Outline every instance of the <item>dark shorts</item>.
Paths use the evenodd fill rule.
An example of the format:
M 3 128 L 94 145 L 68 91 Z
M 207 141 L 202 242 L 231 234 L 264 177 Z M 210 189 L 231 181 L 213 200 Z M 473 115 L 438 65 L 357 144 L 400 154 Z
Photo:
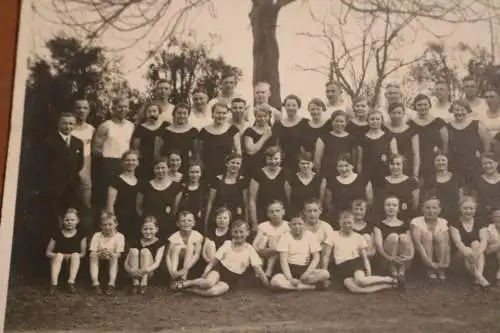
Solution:
M 336 265 L 334 269 L 333 276 L 337 278 L 342 283 L 345 279 L 353 277 L 355 272 L 358 271 L 364 271 L 365 269 L 363 261 L 360 257 L 354 259 L 346 261 Z
M 220 277 L 219 281 L 223 282 L 229 285 L 229 287 L 236 287 L 241 278 L 243 274 L 238 274 L 233 272 L 228 269 L 223 265 L 220 262 L 213 270 L 218 272 Z
M 289 264 L 289 266 L 290 272 L 292 277 L 296 279 L 300 279 L 300 278 L 307 269 L 309 265 L 301 265 Z M 278 261 L 275 266 L 273 276 L 277 274 L 283 274 L 280 263 Z

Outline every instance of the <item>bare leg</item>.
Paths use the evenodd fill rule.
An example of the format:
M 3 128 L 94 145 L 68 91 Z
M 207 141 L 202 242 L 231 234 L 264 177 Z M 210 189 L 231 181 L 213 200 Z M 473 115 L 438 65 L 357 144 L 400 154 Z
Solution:
M 154 259 L 149 249 L 143 248 L 145 249 L 141 249 L 140 254 L 140 268 L 142 269 L 146 268 L 150 266 L 154 263 Z M 149 276 L 150 275 L 146 274 L 142 277 L 140 284 L 142 286 L 147 286 L 147 284 Z
M 136 272 L 139 268 L 139 250 L 135 248 L 131 249 L 130 250 L 127 259 L 128 266 Z M 140 281 L 137 278 L 133 277 L 133 284 L 134 286 L 138 286 Z
M 398 253 L 399 247 L 398 249 L 399 241 L 399 235 L 398 235 L 394 233 L 390 233 L 386 238 L 383 245 L 384 249 L 385 252 L 389 255 L 393 257 L 397 255 Z M 389 263 L 389 270 L 392 276 L 397 276 L 398 273 L 397 268 L 393 263 Z
M 118 257 L 117 259 L 114 255 L 110 260 L 109 258 L 109 286 L 115 286 L 118 272 Z
M 290 290 L 288 291 L 297 290 L 313 290 L 317 287 L 314 285 L 312 285 L 301 283 L 295 286 L 291 284 L 291 283 L 282 273 L 275 275 L 271 280 L 271 286 L 277 289 L 284 290 Z
M 80 254 L 78 253 L 72 253 L 71 256 L 69 263 L 69 274 L 68 283 L 73 284 L 74 284 L 79 270 L 80 264 Z
M 98 280 L 99 272 L 99 256 L 95 253 L 94 253 L 90 255 L 90 275 L 92 283 L 92 286 L 99 286 L 99 278 Z
M 434 237 L 434 243 L 436 255 L 438 263 L 442 268 L 439 271 L 439 277 L 444 280 L 446 277 L 445 269 L 450 266 L 450 244 L 449 233 L 447 231 L 438 233 Z
M 312 271 L 311 272 L 311 273 L 306 276 L 305 279 L 304 283 L 310 285 L 314 285 L 329 279 L 330 275 L 328 271 L 323 269 L 316 269 Z
M 484 276 L 485 258 L 483 253 L 482 253 L 477 260 L 474 266 L 473 267 L 474 275 L 478 284 L 484 287 L 489 286 L 489 283 Z M 475 241 L 471 243 L 471 248 L 473 251 L 477 251 L 480 246 L 479 242 Z
M 395 285 L 393 284 L 377 284 L 369 286 L 362 287 L 357 285 L 352 277 L 344 280 L 344 285 L 350 292 L 355 293 L 364 293 L 362 294 L 372 293 L 386 289 L 390 289 L 395 287 Z
M 408 257 L 412 254 L 413 250 L 413 244 L 410 236 L 406 234 L 403 234 L 399 235 L 399 253 L 403 256 Z M 411 264 L 411 260 L 402 264 L 399 268 L 398 276 L 401 278 L 405 278 L 406 272 L 409 268 Z
M 189 289 L 193 288 L 204 289 L 209 289 L 214 286 L 218 281 L 219 283 L 220 276 L 218 272 L 216 271 L 210 271 L 207 276 L 206 278 L 199 278 L 192 280 L 187 280 L 183 282 L 184 289 L 185 288 L 189 288 Z
M 51 263 L 51 283 L 54 287 L 58 285 L 58 280 L 64 258 L 63 254 L 59 253 L 56 253 L 54 257 L 52 258 Z
M 397 280 L 391 277 L 387 276 L 366 276 L 365 272 L 359 270 L 354 273 L 354 277 L 353 280 L 357 287 L 367 287 L 379 284 L 388 284 L 397 285 Z
M 208 297 L 212 297 L 219 296 L 225 293 L 229 290 L 229 285 L 224 282 L 220 281 L 218 281 L 215 285 L 208 289 L 203 289 L 191 288 L 186 290 L 189 291 L 198 295 Z
M 174 274 L 177 273 L 177 272 L 179 268 L 179 264 L 182 250 L 181 247 L 177 246 L 176 246 L 172 249 L 171 258 L 170 256 L 172 268 L 171 266 L 170 269 Z M 174 276 L 171 277 L 174 278 Z
M 277 255 L 273 255 L 273 256 L 268 257 L 267 262 L 267 267 L 265 273 L 268 278 L 270 278 L 272 275 L 274 271 L 274 268 L 276 264 L 278 257 Z
M 363 238 L 364 238 L 368 246 L 367 249 L 367 253 L 368 257 L 372 257 L 376 254 L 376 250 L 374 245 L 373 238 L 370 234 L 363 234 Z

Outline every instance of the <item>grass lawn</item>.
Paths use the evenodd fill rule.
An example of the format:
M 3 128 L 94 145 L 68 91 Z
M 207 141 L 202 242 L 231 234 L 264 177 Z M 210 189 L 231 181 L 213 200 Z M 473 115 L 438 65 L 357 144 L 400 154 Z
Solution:
M 369 295 L 352 295 L 335 288 L 331 290 L 296 293 L 274 293 L 258 288 L 243 288 L 219 298 L 207 299 L 185 294 L 168 292 L 162 287 L 151 287 L 146 296 L 128 296 L 123 289 L 111 297 L 93 295 L 80 284 L 78 294 L 72 295 L 61 292 L 54 296 L 47 296 L 45 287 L 29 287 L 23 283 L 13 283 L 9 292 L 6 322 L 6 330 L 30 332 L 40 331 L 49 332 L 59 331 L 86 332 L 98 330 L 104 332 L 146 332 L 183 333 L 202 332 L 220 333 L 300 332 L 338 333 L 353 332 L 375 333 L 396 332 L 418 333 L 425 332 L 450 333 L 461 332 L 474 333 L 489 332 L 500 333 L 500 289 L 493 288 L 486 291 L 472 287 L 469 281 L 462 278 L 451 278 L 444 283 L 439 282 L 433 283 L 419 279 L 411 279 L 404 291 L 391 290 Z

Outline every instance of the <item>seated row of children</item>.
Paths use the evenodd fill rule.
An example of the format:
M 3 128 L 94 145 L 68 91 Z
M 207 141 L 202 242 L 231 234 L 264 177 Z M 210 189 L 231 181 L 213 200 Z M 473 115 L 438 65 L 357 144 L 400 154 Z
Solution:
M 283 218 L 285 213 L 282 202 L 274 201 L 268 207 L 268 221 L 261 223 L 252 244 L 247 242 L 250 232 L 249 224 L 240 220 L 231 222 L 231 212 L 221 207 L 216 214 L 216 227 L 212 234 L 206 237 L 194 230 L 195 216 L 186 210 L 178 215 L 177 230 L 166 241 L 157 237 L 158 228 L 156 218 L 149 216 L 143 220 L 140 239 L 129 242 L 127 254 L 123 261 L 125 270 L 132 279 L 132 294 L 144 294 L 150 279 L 164 262 L 170 276 L 170 288 L 175 291 L 183 290 L 206 296 L 221 295 L 236 286 L 251 265 L 263 285 L 276 290 L 306 290 L 326 288 L 336 279 L 351 292 L 366 293 L 404 286 L 406 273 L 416 252 L 420 256 L 430 279 L 446 279 L 446 271 L 450 264 L 451 238 L 459 256 L 477 285 L 486 287 L 490 285 L 484 276 L 485 254 L 494 253 L 500 262 L 500 209 L 493 210 L 491 224 L 482 223 L 475 217 L 476 203 L 473 197 L 463 197 L 460 203 L 460 218 L 450 223 L 440 217 L 440 202 L 433 196 L 425 200 L 422 207 L 423 215 L 406 223 L 398 218 L 399 198 L 390 195 L 384 202 L 385 218 L 374 223 L 365 222 L 366 202 L 359 200 L 352 202 L 352 210 L 341 212 L 336 229 L 321 219 L 321 204 L 315 199 L 307 201 L 300 216 L 293 216 L 288 223 Z M 62 263 L 69 262 L 68 292 L 75 293 L 75 282 L 81 259 L 87 254 L 85 237 L 78 232 L 78 213 L 70 208 L 65 214 L 60 232 L 50 240 L 46 253 L 51 260 L 51 294 L 56 292 Z M 94 292 L 102 293 L 99 283 L 99 266 L 104 261 L 109 262 L 109 281 L 105 294 L 113 295 L 121 257 L 125 250 L 125 237 L 117 230 L 118 222 L 113 214 L 103 213 L 101 217 L 101 231 L 94 234 L 89 245 L 90 275 Z M 370 261 L 377 254 L 388 270 L 387 276 L 373 276 Z M 500 270 L 495 278 L 500 282 Z

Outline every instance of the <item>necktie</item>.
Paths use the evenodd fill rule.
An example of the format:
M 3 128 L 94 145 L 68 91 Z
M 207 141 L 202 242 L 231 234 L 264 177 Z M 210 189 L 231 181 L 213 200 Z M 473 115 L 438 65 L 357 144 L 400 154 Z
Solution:
M 66 141 L 67 147 L 70 147 L 70 136 L 67 136 Z

